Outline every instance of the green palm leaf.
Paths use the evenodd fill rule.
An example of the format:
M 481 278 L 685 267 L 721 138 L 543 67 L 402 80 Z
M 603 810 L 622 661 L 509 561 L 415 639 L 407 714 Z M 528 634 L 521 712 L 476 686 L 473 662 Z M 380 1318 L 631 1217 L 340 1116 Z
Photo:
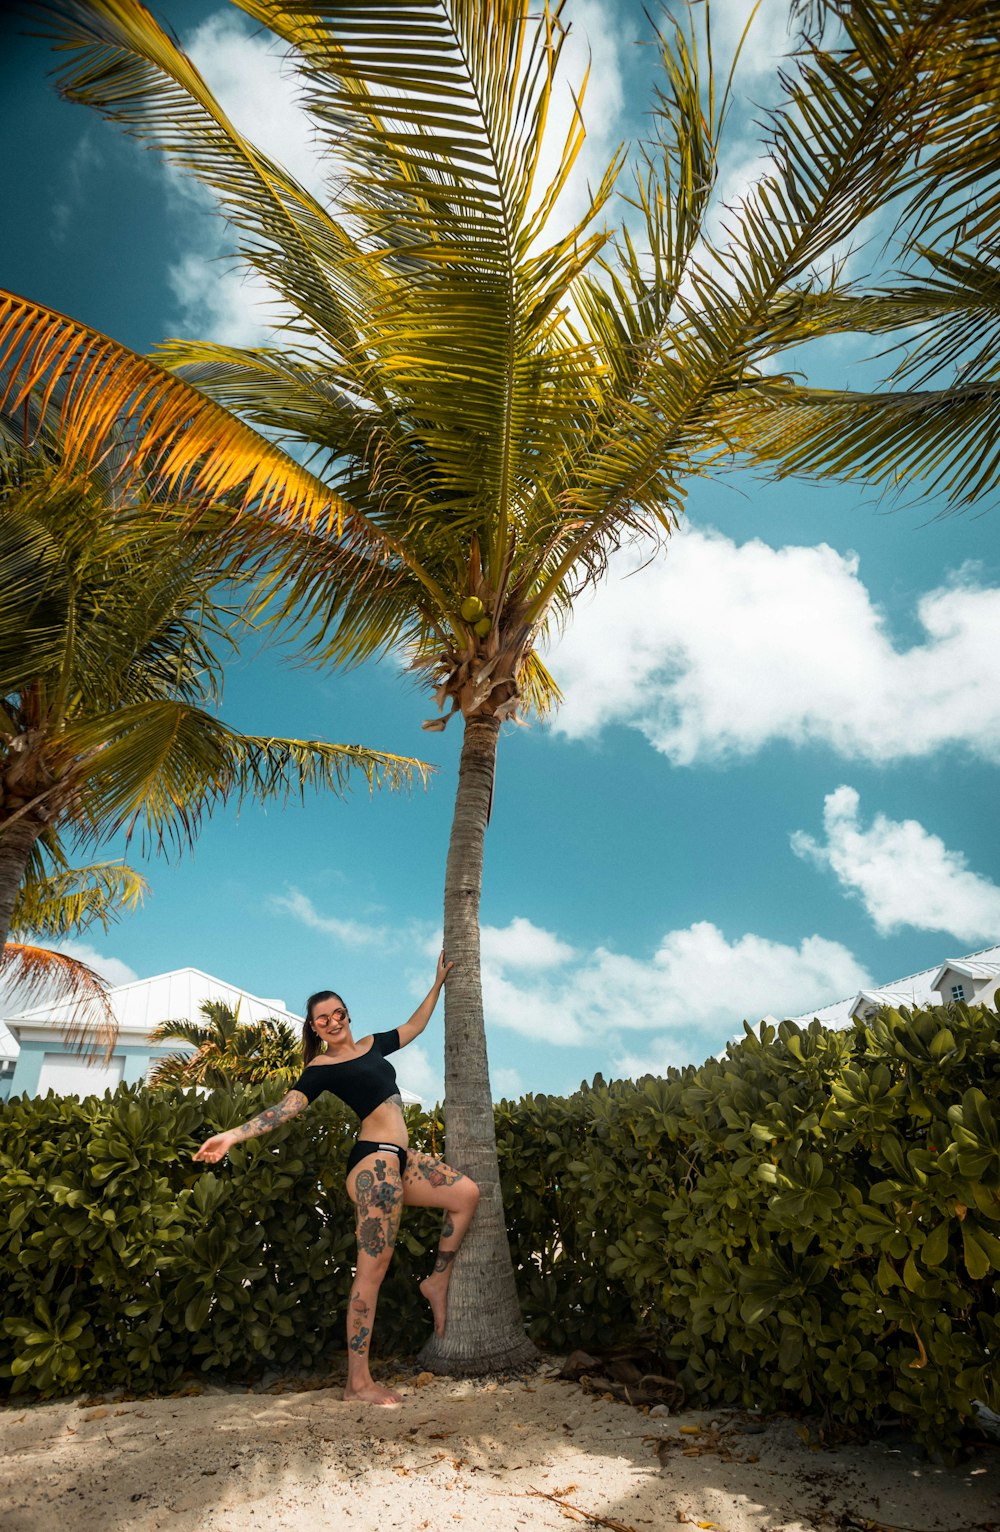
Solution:
M 30 932 L 51 940 L 77 932 L 99 920 L 106 930 L 110 921 L 138 907 L 148 889 L 147 880 L 133 869 L 119 862 L 101 862 L 78 868 L 63 867 L 46 875 L 26 878 L 19 891 L 11 922 L 11 931 L 18 936 Z
M 1000 387 L 989 379 L 935 390 L 912 391 L 906 394 L 855 393 L 849 396 L 817 389 L 789 388 L 771 391 L 762 383 L 752 417 L 735 422 L 751 461 L 769 465 L 777 475 L 801 474 L 859 479 L 895 490 L 914 484 L 924 493 L 945 495 L 954 507 L 974 503 L 996 485 L 1000 467 Z
M 429 768 L 410 759 L 353 745 L 245 735 L 231 729 L 210 714 L 182 702 L 164 699 L 123 707 L 109 715 L 68 725 L 51 751 L 55 764 L 86 762 L 88 793 L 81 810 L 93 832 L 114 833 L 139 818 L 156 844 L 180 847 L 195 838 L 205 817 L 217 806 L 230 801 L 282 799 L 317 788 L 345 792 L 356 773 L 372 788 L 409 786 L 415 773 L 424 779 Z

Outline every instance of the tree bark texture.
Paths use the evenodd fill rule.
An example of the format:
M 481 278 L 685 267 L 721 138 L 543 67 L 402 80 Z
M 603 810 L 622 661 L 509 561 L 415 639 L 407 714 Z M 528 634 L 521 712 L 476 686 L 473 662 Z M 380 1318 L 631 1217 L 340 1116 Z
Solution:
M 430 1338 L 419 1359 L 436 1372 L 472 1376 L 526 1364 L 538 1354 L 525 1333 L 517 1297 L 502 1204 L 486 1046 L 480 965 L 479 912 L 485 835 L 494 780 L 500 721 L 489 716 L 467 719 L 445 879 L 444 944 L 447 958 L 455 964 L 445 987 L 445 1112 L 447 1161 L 477 1182 L 482 1195 L 478 1211 L 457 1259 L 449 1293 L 446 1335 Z
M 5 826 L 0 825 L 0 951 L 6 943 L 9 936 L 12 915 L 31 852 L 43 828 L 30 818 L 26 817 Z

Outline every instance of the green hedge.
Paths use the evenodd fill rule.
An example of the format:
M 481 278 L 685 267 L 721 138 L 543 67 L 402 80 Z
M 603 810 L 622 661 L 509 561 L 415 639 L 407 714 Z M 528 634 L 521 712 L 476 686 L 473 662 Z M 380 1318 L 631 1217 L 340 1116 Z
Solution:
M 0 1376 L 12 1390 L 45 1395 L 121 1387 L 136 1392 L 174 1388 L 191 1371 L 248 1375 L 268 1368 L 309 1370 L 341 1347 L 355 1251 L 353 1213 L 343 1188 L 346 1156 L 355 1134 L 341 1108 L 325 1099 L 281 1131 L 233 1148 L 228 1163 L 212 1170 L 191 1162 L 191 1151 L 210 1133 L 242 1122 L 276 1097 L 275 1088 L 255 1087 L 198 1098 L 194 1091 L 122 1087 L 100 1098 L 17 1098 L 0 1112 Z M 425 1275 L 441 1216 L 409 1210 L 379 1315 L 378 1343 L 382 1351 L 414 1350 L 413 1337 L 429 1331 L 426 1306 L 416 1291 L 414 1261 Z M 414 1114 L 410 1132 L 418 1147 L 435 1125 L 426 1114 Z
M 821 1410 L 831 1421 L 862 1424 L 891 1414 L 906 1418 L 927 1446 L 952 1448 L 976 1398 L 1000 1410 L 1000 1019 L 997 1012 L 958 1005 L 912 1013 L 889 1010 L 847 1032 L 782 1024 L 730 1046 L 725 1059 L 639 1081 L 585 1088 L 567 1101 L 541 1097 L 499 1109 L 514 1246 L 524 1264 L 527 1307 L 535 1339 L 557 1345 L 623 1339 L 622 1313 L 651 1339 L 696 1403 Z
M 721 1060 L 633 1083 L 596 1081 L 568 1098 L 533 1096 L 496 1107 L 498 1146 L 511 1241 L 528 1328 L 538 1343 L 556 1350 L 606 1346 L 638 1336 L 653 1344 L 697 1403 L 822 1410 L 830 1420 L 853 1424 L 902 1415 L 929 1446 L 952 1446 L 975 1398 L 1000 1410 L 1000 1022 L 995 1011 L 956 1006 L 915 1013 L 888 1011 L 848 1032 L 784 1025 L 748 1035 Z M 276 1095 L 262 1087 L 198 1099 L 193 1092 L 123 1088 L 103 1098 L 20 1098 L 0 1111 L 0 1376 L 14 1390 L 42 1396 L 100 1388 L 169 1389 L 194 1370 L 239 1376 L 265 1369 L 309 1369 L 340 1348 L 354 1253 L 353 1222 L 342 1179 L 354 1127 L 334 1101 L 324 1101 L 274 1135 L 246 1143 L 215 1171 L 192 1164 L 190 1150 L 209 1132 L 241 1122 Z M 416 1286 L 436 1242 L 439 1216 L 408 1209 L 378 1319 L 380 1351 L 413 1354 L 430 1323 Z M 410 1109 L 413 1145 L 442 1151 L 440 1120 Z

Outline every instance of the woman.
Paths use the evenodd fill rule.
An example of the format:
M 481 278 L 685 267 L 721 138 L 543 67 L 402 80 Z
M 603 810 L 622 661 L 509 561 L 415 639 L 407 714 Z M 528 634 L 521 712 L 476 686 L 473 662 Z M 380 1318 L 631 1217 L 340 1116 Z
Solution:
M 407 1022 L 393 1031 L 369 1035 L 355 1043 L 346 1004 L 332 991 L 321 991 L 309 998 L 303 1032 L 304 1067 L 298 1080 L 282 1101 L 241 1126 L 210 1137 L 193 1157 L 211 1164 L 221 1159 L 233 1144 L 267 1133 L 302 1111 L 324 1091 L 331 1091 L 360 1115 L 359 1137 L 348 1157 L 347 1189 L 356 1207 L 358 1258 L 347 1314 L 348 1378 L 344 1398 L 384 1405 L 400 1403 L 400 1396 L 374 1383 L 369 1368 L 369 1350 L 379 1290 L 393 1253 L 403 1205 L 430 1206 L 444 1210 L 442 1233 L 433 1272 L 419 1286 L 431 1307 L 436 1333 L 444 1333 L 452 1264 L 478 1206 L 479 1190 L 473 1181 L 429 1154 L 408 1151 L 408 1136 L 394 1070 L 384 1057 L 411 1042 L 426 1028 L 451 967 L 441 952 L 432 988 Z

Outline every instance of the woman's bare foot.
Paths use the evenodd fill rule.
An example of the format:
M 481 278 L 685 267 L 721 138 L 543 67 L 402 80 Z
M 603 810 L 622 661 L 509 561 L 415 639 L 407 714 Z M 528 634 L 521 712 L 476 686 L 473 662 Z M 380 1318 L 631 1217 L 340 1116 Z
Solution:
M 433 1317 L 435 1334 L 443 1335 L 446 1327 L 448 1283 L 446 1274 L 434 1273 L 419 1283 L 420 1291 L 431 1306 Z
M 353 1387 L 349 1383 L 344 1392 L 344 1400 L 350 1402 L 362 1402 L 380 1406 L 388 1406 L 397 1405 L 402 1402 L 402 1396 L 389 1389 L 382 1387 L 371 1380 Z

